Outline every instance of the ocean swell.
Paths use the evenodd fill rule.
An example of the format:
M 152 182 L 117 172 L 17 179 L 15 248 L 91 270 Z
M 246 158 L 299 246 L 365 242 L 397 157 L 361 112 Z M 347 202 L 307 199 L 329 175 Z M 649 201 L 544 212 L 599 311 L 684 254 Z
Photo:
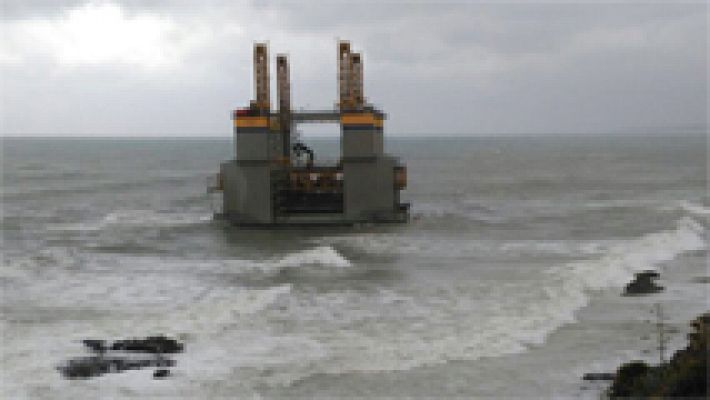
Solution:
M 420 287 L 414 292 L 380 292 L 370 296 L 349 292 L 312 297 L 299 301 L 291 296 L 288 311 L 291 315 L 299 315 L 308 320 L 318 320 L 318 330 L 311 333 L 326 343 L 330 354 L 318 364 L 318 371 L 306 371 L 298 368 L 280 371 L 280 385 L 288 375 L 295 379 L 315 373 L 336 373 L 363 371 L 408 370 L 422 365 L 443 363 L 452 360 L 474 360 L 483 357 L 493 357 L 525 351 L 529 346 L 543 343 L 549 334 L 563 325 L 575 321 L 575 313 L 587 305 L 593 292 L 622 286 L 638 271 L 656 267 L 685 253 L 705 248 L 704 227 L 692 218 L 686 217 L 677 221 L 676 228 L 647 234 L 634 239 L 609 241 L 601 253 L 586 260 L 570 262 L 549 267 L 540 278 L 535 280 L 489 284 L 485 282 L 459 282 L 447 287 L 436 286 Z

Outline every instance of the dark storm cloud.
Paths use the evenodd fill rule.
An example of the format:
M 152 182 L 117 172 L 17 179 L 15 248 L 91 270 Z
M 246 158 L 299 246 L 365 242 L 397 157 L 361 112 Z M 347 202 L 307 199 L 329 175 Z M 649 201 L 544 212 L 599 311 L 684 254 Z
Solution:
M 351 4 L 344 2 L 238 2 L 219 0 L 201 2 L 166 0 L 152 1 L 92 2 L 95 7 L 115 3 L 112 22 L 130 30 L 145 29 L 146 33 L 128 44 L 144 51 L 136 53 L 131 46 L 125 52 L 91 54 L 92 44 L 74 45 L 71 40 L 81 41 L 65 26 L 70 12 L 87 9 L 86 3 L 69 1 L 4 2 L 3 28 L 10 40 L 0 45 L 0 56 L 5 106 L 0 114 L 3 133 L 116 134 L 229 134 L 228 109 L 247 102 L 251 95 L 251 41 L 270 40 L 272 53 L 287 52 L 291 57 L 295 106 L 329 107 L 335 99 L 335 38 L 347 38 L 365 55 L 366 95 L 389 113 L 388 132 L 425 134 L 487 134 L 494 133 L 627 131 L 636 127 L 705 125 L 707 104 L 707 7 L 703 4 L 603 4 L 457 3 L 398 2 Z M 42 24 L 26 24 L 29 19 Z

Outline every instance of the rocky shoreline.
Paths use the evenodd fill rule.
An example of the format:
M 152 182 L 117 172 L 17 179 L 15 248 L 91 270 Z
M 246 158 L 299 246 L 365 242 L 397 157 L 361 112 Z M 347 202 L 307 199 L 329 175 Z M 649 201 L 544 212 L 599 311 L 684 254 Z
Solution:
M 710 340 L 710 312 L 706 312 L 695 319 L 690 324 L 693 330 L 688 336 L 688 345 L 674 354 L 669 361 L 652 367 L 643 361 L 633 361 L 621 365 L 615 374 L 611 385 L 606 392 L 606 396 L 611 399 L 626 398 L 708 398 L 708 356 Z
M 587 372 L 581 378 L 588 383 L 581 387 L 588 390 L 597 382 L 603 386 L 597 386 L 600 398 L 610 399 L 677 398 L 691 399 L 700 398 L 708 398 L 708 373 L 707 368 L 710 339 L 710 311 L 697 310 L 702 314 L 690 314 L 687 318 L 693 318 L 689 324 L 691 328 L 687 336 L 687 343 L 684 348 L 682 343 L 676 343 L 679 349 L 668 359 L 665 355 L 667 343 L 673 334 L 678 332 L 678 328 L 666 324 L 661 302 L 656 302 L 654 313 L 657 318 L 654 329 L 657 334 L 641 336 L 641 340 L 657 339 L 658 362 L 654 363 L 645 357 L 645 360 L 636 359 L 623 363 L 614 369 L 603 372 Z M 621 297 L 649 296 L 664 291 L 665 287 L 658 285 L 655 281 L 661 278 L 659 271 L 647 270 L 635 274 L 634 278 L 624 287 Z M 691 283 L 706 283 L 710 281 L 707 277 L 690 279 Z M 651 353 L 645 349 L 644 354 Z

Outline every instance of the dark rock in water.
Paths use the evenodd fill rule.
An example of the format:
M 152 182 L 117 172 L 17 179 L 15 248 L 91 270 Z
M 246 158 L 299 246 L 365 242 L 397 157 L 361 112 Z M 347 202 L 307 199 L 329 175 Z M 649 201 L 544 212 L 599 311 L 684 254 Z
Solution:
M 619 369 L 616 376 L 609 390 L 612 398 L 617 397 L 629 397 L 633 395 L 637 387 L 641 386 L 643 380 L 650 368 L 644 361 L 633 361 L 622 365 Z
M 64 377 L 69 379 L 88 378 L 100 375 L 108 371 L 110 365 L 103 361 L 101 357 L 85 357 L 70 360 L 64 365 L 57 368 Z
M 160 353 L 178 353 L 183 351 L 183 345 L 175 340 L 162 336 L 152 336 L 145 339 L 129 339 L 116 341 L 111 345 L 111 350 L 119 350 L 135 352 Z
M 57 368 L 63 376 L 68 379 L 87 378 L 98 376 L 106 373 L 124 371 L 122 370 L 131 369 L 131 362 L 122 358 L 118 358 L 97 356 L 83 357 L 70 360 L 64 365 Z
M 602 381 L 613 380 L 615 377 L 615 373 L 606 373 L 603 372 L 599 373 L 586 373 L 584 374 L 582 379 L 586 381 Z
M 636 274 L 637 278 L 639 276 L 651 278 L 655 279 L 660 278 L 660 273 L 656 272 L 658 271 L 651 270 L 647 270 Z
M 106 343 L 105 340 L 86 339 L 82 341 L 84 345 L 94 352 L 102 353 L 106 351 L 107 349 Z
M 157 367 L 172 367 L 176 364 L 175 360 L 159 357 L 158 357 L 154 365 Z
M 706 284 L 710 283 L 710 276 L 699 276 L 701 277 L 696 277 L 691 280 L 694 283 L 699 283 Z
M 184 345 L 175 340 L 162 336 L 153 336 L 145 339 L 131 339 L 114 341 L 109 347 L 106 341 L 95 339 L 86 339 L 81 342 L 90 350 L 96 353 L 96 355 L 87 357 L 80 357 L 68 360 L 65 364 L 56 368 L 66 379 L 85 379 L 95 377 L 107 373 L 112 373 L 135 369 L 154 367 L 158 368 L 156 378 L 162 378 L 168 376 L 170 371 L 164 368 L 175 366 L 175 360 L 166 358 L 163 354 L 183 352 Z M 111 356 L 111 351 L 121 351 L 118 356 Z M 125 354 L 130 352 L 141 353 L 142 356 Z
M 168 377 L 170 374 L 170 370 L 166 369 L 158 369 L 154 371 L 153 376 L 156 379 L 160 379 Z
M 624 295 L 636 295 L 656 293 L 662 291 L 664 288 L 653 281 L 661 276 L 657 271 L 644 271 L 635 275 L 635 279 L 625 287 Z
M 57 368 L 62 375 L 68 379 L 84 379 L 99 376 L 108 373 L 114 373 L 137 369 L 152 367 L 166 367 L 175 365 L 174 360 L 160 359 L 131 359 L 123 357 L 114 357 L 93 356 L 89 357 L 82 357 L 69 360 L 66 364 Z

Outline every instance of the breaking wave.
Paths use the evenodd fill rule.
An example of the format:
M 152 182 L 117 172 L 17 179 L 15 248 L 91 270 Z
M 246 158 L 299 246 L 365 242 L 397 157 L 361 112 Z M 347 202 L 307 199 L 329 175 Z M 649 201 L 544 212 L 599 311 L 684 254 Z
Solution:
M 634 273 L 673 259 L 680 254 L 689 251 L 700 250 L 706 248 L 705 235 L 705 227 L 691 217 L 684 217 L 677 221 L 675 229 L 647 234 L 637 239 L 617 242 L 608 246 L 606 253 L 602 258 L 595 260 L 578 262 L 561 267 L 556 267 L 547 272 L 553 275 L 565 277 L 568 282 L 579 285 L 579 289 L 599 289 L 610 286 L 615 286 L 630 279 Z
M 558 310 L 554 316 L 559 325 L 574 320 L 574 312 L 588 304 L 590 291 L 622 286 L 632 279 L 634 273 L 658 267 L 665 262 L 671 261 L 682 253 L 705 249 L 707 245 L 705 238 L 705 227 L 691 217 L 684 217 L 676 222 L 676 229 L 651 233 L 634 240 L 620 241 L 609 244 L 604 255 L 596 259 L 576 262 L 551 268 L 545 272 L 554 284 L 548 291 L 550 309 Z M 556 309 L 554 303 L 559 305 Z
M 352 267 L 353 263 L 331 246 L 318 246 L 314 248 L 298 251 L 288 254 L 280 258 L 264 261 L 252 261 L 238 260 L 228 263 L 227 268 L 234 266 L 233 272 L 248 272 L 255 271 L 265 273 L 275 273 L 299 269 L 306 269 L 320 271 L 329 271 L 334 272 Z
M 702 205 L 696 204 L 692 202 L 686 201 L 680 201 L 677 206 L 682 210 L 690 214 L 695 216 L 710 217 L 710 208 L 705 207 Z
M 577 201 L 551 203 L 546 201 L 542 202 L 529 200 L 521 201 L 508 200 L 500 203 L 490 204 L 468 199 L 463 199 L 433 203 L 426 203 L 416 204 L 412 209 L 412 220 L 417 221 L 423 221 L 438 222 L 445 219 L 449 224 L 459 222 L 477 223 L 483 225 L 497 225 L 540 218 L 569 218 L 577 214 L 594 213 L 624 212 L 637 209 L 644 209 L 650 211 L 681 211 L 693 217 L 710 218 L 710 208 L 687 200 L 675 201 L 648 199 L 639 199 L 629 198 L 585 201 L 581 200 Z
M 576 257 L 597 255 L 604 251 L 605 244 L 598 241 L 566 240 L 488 240 L 484 239 L 474 240 L 465 238 L 449 237 L 441 239 L 434 239 L 426 237 L 403 237 L 397 234 L 381 233 L 361 233 L 363 234 L 336 236 L 324 238 L 315 241 L 319 243 L 333 244 L 356 251 L 378 256 L 419 255 L 431 257 L 440 257 L 443 253 L 448 258 L 474 258 L 484 256 L 495 256 L 505 258 L 550 256 Z
M 208 335 L 217 329 L 238 324 L 244 319 L 254 318 L 253 315 L 262 311 L 276 302 L 284 296 L 290 295 L 292 288 L 290 284 L 283 284 L 265 288 L 247 288 L 243 287 L 211 288 L 204 295 L 185 308 L 184 312 L 171 314 L 145 323 L 135 332 L 148 331 L 169 332 L 175 334 Z
M 483 357 L 493 357 L 525 351 L 529 346 L 543 343 L 549 334 L 563 325 L 575 321 L 575 313 L 588 304 L 593 292 L 622 286 L 630 280 L 635 272 L 658 267 L 684 253 L 705 248 L 704 227 L 692 218 L 686 217 L 677 221 L 675 228 L 648 234 L 634 239 L 610 241 L 600 253 L 590 259 L 551 266 L 537 279 L 503 282 L 494 285 L 484 282 L 451 282 L 449 286 L 427 285 L 410 292 L 363 294 L 345 292 L 323 295 L 292 304 L 289 313 L 308 320 L 313 314 L 322 322 L 327 320 L 327 327 L 320 326 L 318 332 L 312 332 L 325 341 L 330 356 L 318 364 L 319 371 L 283 370 L 281 379 L 297 375 L 301 377 L 316 373 L 398 370 L 406 370 L 423 365 L 444 363 L 453 360 L 474 360 Z M 341 327 L 348 327 L 348 339 L 343 343 Z M 367 329 L 353 329 L 354 326 L 367 326 Z M 344 304 L 348 311 L 341 310 Z
M 351 267 L 352 263 L 331 246 L 320 246 L 315 248 L 297 252 L 287 255 L 274 264 L 281 268 L 287 268 L 298 267 L 304 265 L 315 265 L 330 266 L 338 268 L 344 268 Z

